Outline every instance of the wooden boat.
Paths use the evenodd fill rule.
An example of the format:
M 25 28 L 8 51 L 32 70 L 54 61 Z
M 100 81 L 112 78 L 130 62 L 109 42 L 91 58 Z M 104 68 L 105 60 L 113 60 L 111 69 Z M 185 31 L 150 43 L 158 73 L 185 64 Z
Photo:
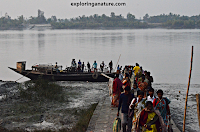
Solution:
M 57 67 L 55 70 L 55 65 L 47 64 L 41 64 L 32 66 L 32 70 L 25 70 L 26 65 L 26 61 L 21 61 L 23 62 L 17 62 L 17 69 L 9 67 L 8 68 L 32 80 L 35 80 L 39 78 L 44 79 L 51 81 L 80 81 L 99 82 L 108 82 L 109 80 L 108 76 L 109 77 L 114 77 L 115 73 L 111 73 L 105 72 L 102 74 L 102 72 L 76 72 L 78 71 L 72 72 L 68 69 L 70 68 L 66 68 L 65 70 L 62 70 L 62 66 L 61 65 L 57 65 Z

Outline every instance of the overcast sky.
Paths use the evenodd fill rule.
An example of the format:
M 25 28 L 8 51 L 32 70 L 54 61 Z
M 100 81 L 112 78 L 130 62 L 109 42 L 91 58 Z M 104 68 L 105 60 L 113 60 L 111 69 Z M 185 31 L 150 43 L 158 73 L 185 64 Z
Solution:
M 23 15 L 28 18 L 31 16 L 37 16 L 37 10 L 39 9 L 43 11 L 46 18 L 48 18 L 52 16 L 53 15 L 57 16 L 57 18 L 71 18 L 80 16 L 84 15 L 88 16 L 90 15 L 97 14 L 101 15 L 103 14 L 110 15 L 111 12 L 115 12 L 116 16 L 117 15 L 121 14 L 126 17 L 126 14 L 129 12 L 134 15 L 139 19 L 141 16 L 141 18 L 147 13 L 151 16 L 155 15 L 164 14 L 162 13 L 168 14 L 171 12 L 175 14 L 185 15 L 190 16 L 195 15 L 199 15 L 200 13 L 200 0 L 0 0 L 0 17 L 5 15 L 6 11 L 10 17 L 11 15 L 11 18 L 17 18 L 17 16 Z M 114 7 L 108 6 L 110 7 L 101 6 L 103 7 L 91 7 L 87 6 L 83 7 L 75 7 L 71 6 L 71 2 L 81 2 L 115 2 L 113 3 L 119 2 L 123 3 L 122 2 L 126 3 L 126 6 Z

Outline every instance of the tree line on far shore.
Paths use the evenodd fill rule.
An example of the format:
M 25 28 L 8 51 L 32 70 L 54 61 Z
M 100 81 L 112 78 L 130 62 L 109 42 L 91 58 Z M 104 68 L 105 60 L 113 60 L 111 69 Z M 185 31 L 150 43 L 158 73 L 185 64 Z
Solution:
M 29 19 L 25 19 L 22 14 L 21 16 L 20 16 L 16 19 L 11 19 L 8 15 L 0 18 L 0 30 L 15 29 L 22 29 L 26 28 L 29 24 L 51 24 L 52 28 L 55 29 L 109 29 L 107 28 L 113 29 L 117 28 L 124 29 L 130 29 L 151 28 L 162 28 L 183 29 L 189 29 L 200 28 L 200 15 L 192 16 L 191 17 L 187 16 L 181 16 L 178 14 L 171 14 L 173 13 L 166 14 L 162 14 L 155 16 L 150 16 L 146 13 L 143 19 L 136 19 L 134 14 L 128 13 L 126 17 L 126 18 L 120 14 L 121 15 L 115 15 L 115 13 L 111 12 L 110 16 L 106 16 L 105 14 L 100 15 L 96 14 L 88 16 L 83 15 L 75 18 L 67 19 L 57 19 L 56 16 L 52 16 L 51 18 L 47 18 L 47 20 L 44 16 L 44 12 L 38 10 L 38 16 L 36 17 L 31 16 Z

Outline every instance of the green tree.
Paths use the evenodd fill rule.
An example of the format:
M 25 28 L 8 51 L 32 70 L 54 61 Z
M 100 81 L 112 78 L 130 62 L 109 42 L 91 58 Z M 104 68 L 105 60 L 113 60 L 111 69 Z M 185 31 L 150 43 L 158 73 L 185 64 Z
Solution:
M 115 13 L 113 12 L 112 11 L 110 16 L 113 18 L 115 18 Z
M 129 13 L 127 15 L 127 20 L 130 21 L 134 21 L 135 20 L 135 16 Z
M 147 15 L 146 13 L 145 16 L 143 18 L 144 21 L 148 21 L 149 17 L 148 13 Z

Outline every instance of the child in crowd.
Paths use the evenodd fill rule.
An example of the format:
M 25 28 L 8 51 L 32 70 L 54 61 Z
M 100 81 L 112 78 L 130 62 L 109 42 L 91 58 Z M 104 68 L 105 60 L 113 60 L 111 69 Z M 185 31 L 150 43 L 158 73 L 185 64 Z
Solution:
M 149 94 L 148 98 L 147 96 L 147 101 L 151 101 L 153 103 L 154 98 L 155 99 L 154 93 L 154 89 L 152 88 L 150 88 L 148 92 Z

